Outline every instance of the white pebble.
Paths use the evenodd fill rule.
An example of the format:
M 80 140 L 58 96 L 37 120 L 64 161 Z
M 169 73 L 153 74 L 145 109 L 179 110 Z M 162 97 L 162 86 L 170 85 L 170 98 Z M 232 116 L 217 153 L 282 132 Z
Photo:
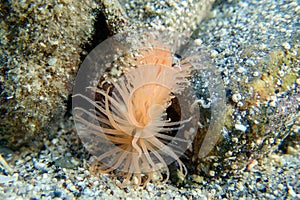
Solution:
M 215 175 L 215 171 L 211 171 L 213 170 L 209 171 L 209 175 L 212 177 L 216 176 Z
M 70 187 L 68 184 L 68 189 L 73 192 L 76 191 L 76 187 L 74 185 L 70 185 Z
M 257 77 L 261 74 L 257 71 L 255 71 L 253 74 L 254 77 Z
M 239 142 L 238 138 L 234 137 L 233 139 L 232 137 L 232 142 L 237 143 Z
M 194 41 L 197 46 L 200 46 L 202 44 L 202 40 L 201 39 L 197 39 Z
M 284 190 L 284 185 L 280 183 L 278 185 L 279 190 Z
M 240 94 L 233 94 L 232 97 L 233 102 L 237 103 L 238 102 L 242 99 L 242 95 Z
M 238 108 L 239 107 L 243 107 L 244 105 L 244 103 L 240 101 L 240 102 L 237 103 Z
M 241 132 L 246 132 L 247 128 L 247 127 L 241 124 L 235 124 L 235 129 L 238 130 L 243 131 Z
M 275 107 L 277 106 L 275 105 L 277 105 L 275 100 L 273 100 L 269 103 L 270 106 Z
M 243 73 L 247 71 L 245 67 L 240 67 L 236 70 L 240 73 Z
M 263 44 L 262 43 L 259 47 L 260 50 L 265 50 L 267 47 L 267 45 Z
M 50 58 L 48 61 L 49 66 L 50 65 L 54 65 L 57 61 L 57 59 L 55 58 Z
M 294 191 L 293 187 L 292 187 L 288 185 L 288 192 L 289 196 L 293 197 L 294 199 L 297 195 L 298 194 Z
M 149 183 L 150 184 L 147 184 L 146 188 L 148 192 L 152 192 L 154 188 L 154 185 Z
M 35 162 L 34 165 L 35 168 L 39 170 L 42 170 L 46 168 L 46 164 L 37 162 Z
M 218 54 L 219 53 L 215 50 L 212 50 L 211 53 L 211 58 L 215 58 Z
M 86 184 L 82 181 L 78 182 L 77 185 L 81 187 L 85 187 Z
M 282 47 L 283 45 L 284 49 L 288 50 L 292 47 L 291 46 L 288 42 L 284 42 L 283 44 L 282 42 Z
M 56 138 L 55 138 L 50 142 L 55 145 L 59 140 Z
M 278 75 L 281 77 L 282 77 L 286 74 L 285 73 L 283 70 L 279 70 L 281 71 L 278 71 Z

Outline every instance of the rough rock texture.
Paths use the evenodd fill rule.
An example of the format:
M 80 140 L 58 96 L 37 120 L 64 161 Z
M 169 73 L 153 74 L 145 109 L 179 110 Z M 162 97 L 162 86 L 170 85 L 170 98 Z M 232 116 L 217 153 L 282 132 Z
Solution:
M 51 124 L 56 123 L 61 120 L 65 113 L 68 97 L 72 88 L 72 82 L 76 73 L 80 60 L 80 55 L 83 51 L 82 47 L 90 39 L 93 28 L 94 17 L 91 11 L 98 6 L 93 0 L 83 1 L 85 2 L 64 0 L 56 1 L 52 0 L 46 1 L 13 1 L 5 1 L 0 3 L 0 33 L 1 37 L 0 44 L 0 114 L 0 127 L 1 145 L 8 145 L 17 146 L 33 139 L 33 135 L 38 135 L 44 130 L 50 131 Z M 42 137 L 38 136 L 35 140 Z
M 242 1 L 226 4 L 218 10 L 219 15 L 202 23 L 198 30 L 194 33 L 194 37 L 204 46 L 210 49 L 211 57 L 222 75 L 227 95 L 227 110 L 222 139 L 210 156 L 200 160 L 197 168 L 198 173 L 212 177 L 233 175 L 254 161 L 282 147 L 288 143 L 293 146 L 299 143 L 300 130 L 299 125 L 299 105 L 300 101 L 299 74 L 300 55 L 299 26 L 293 22 L 299 21 L 300 6 L 293 1 L 282 1 L 275 3 L 271 1 L 256 1 L 246 2 Z
M 187 37 L 190 36 L 203 19 L 209 16 L 211 8 L 215 0 L 198 0 L 194 1 L 190 0 L 166 0 L 162 1 L 148 0 L 150 1 L 136 0 L 131 1 L 125 0 L 120 0 L 119 2 L 116 0 L 111 1 L 107 0 L 102 0 L 101 3 L 103 11 L 105 14 L 107 19 L 107 23 L 112 33 L 116 33 L 131 30 L 137 28 L 144 28 L 149 27 L 155 30 L 175 31 Z

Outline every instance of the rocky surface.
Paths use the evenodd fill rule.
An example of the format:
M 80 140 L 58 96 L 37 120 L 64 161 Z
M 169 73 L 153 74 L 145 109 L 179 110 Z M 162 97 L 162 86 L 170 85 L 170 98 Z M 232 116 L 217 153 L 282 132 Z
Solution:
M 95 17 L 91 10 L 97 8 L 97 4 L 93 1 L 86 1 L 82 3 L 78 1 L 13 1 L 0 2 L 0 33 L 1 37 L 0 44 L 0 114 L 0 127 L 1 145 L 19 146 L 25 143 L 33 144 L 33 137 L 41 134 L 46 130 L 50 130 L 53 124 L 57 124 L 63 117 L 66 111 L 67 102 L 72 89 L 73 80 L 80 62 L 80 57 L 83 52 L 83 46 L 90 38 L 93 31 L 93 24 Z
M 222 139 L 210 156 L 200 160 L 198 167 L 200 173 L 212 176 L 234 174 L 253 160 L 261 157 L 277 149 L 286 140 L 292 136 L 294 143 L 299 142 L 299 113 L 300 93 L 299 80 L 299 61 L 300 57 L 299 24 L 295 23 L 300 20 L 299 15 L 299 5 L 293 1 L 253 1 L 249 2 L 243 1 L 227 3 L 215 10 L 216 14 L 214 18 L 205 21 L 193 35 L 197 42 L 206 48 L 210 49 L 210 55 L 220 72 L 224 81 L 227 97 L 227 110 Z
M 102 0 L 101 3 L 102 10 L 106 17 L 108 26 L 112 33 L 118 33 L 139 28 L 145 28 L 149 27 L 153 30 L 162 30 L 174 32 L 174 31 L 178 32 L 187 37 L 189 37 L 203 19 L 209 17 L 210 15 L 211 8 L 215 0 L 198 0 L 194 1 L 188 0 L 180 1 L 182 0 L 167 0 L 159 1 L 151 0 L 147 1 L 139 0 L 134 0 L 130 1 L 124 0 L 115 0 L 111 1 L 107 0 Z

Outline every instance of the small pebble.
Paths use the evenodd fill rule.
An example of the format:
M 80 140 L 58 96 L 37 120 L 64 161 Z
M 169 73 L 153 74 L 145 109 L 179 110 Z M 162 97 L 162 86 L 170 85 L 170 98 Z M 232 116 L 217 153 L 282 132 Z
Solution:
M 291 49 L 291 45 L 287 42 L 284 42 L 283 44 L 282 42 L 282 46 L 287 50 Z
M 238 102 L 242 99 L 242 95 L 240 94 L 233 94 L 232 97 L 233 102 L 237 103 Z
M 238 130 L 239 130 L 245 133 L 247 129 L 247 127 L 241 124 L 235 124 L 235 129 Z
M 294 191 L 293 187 L 292 187 L 288 185 L 288 193 L 291 197 L 295 198 L 297 195 L 298 194 Z
M 197 39 L 194 41 L 197 46 L 200 46 L 202 44 L 202 40 L 201 39 Z
M 212 50 L 211 53 L 211 58 L 215 58 L 218 54 L 219 53 L 215 50 Z
M 38 162 L 34 162 L 34 167 L 39 170 L 42 170 L 46 168 L 46 164 Z
M 154 185 L 150 183 L 148 184 L 147 184 L 146 188 L 148 192 L 152 192 L 154 188 Z
M 257 77 L 261 74 L 257 71 L 255 71 L 253 74 L 254 77 Z
M 51 67 L 51 65 L 55 65 L 56 61 L 57 63 L 57 58 L 50 58 L 48 61 L 48 63 Z
M 210 170 L 209 173 L 210 176 L 213 177 L 215 176 L 215 171 Z

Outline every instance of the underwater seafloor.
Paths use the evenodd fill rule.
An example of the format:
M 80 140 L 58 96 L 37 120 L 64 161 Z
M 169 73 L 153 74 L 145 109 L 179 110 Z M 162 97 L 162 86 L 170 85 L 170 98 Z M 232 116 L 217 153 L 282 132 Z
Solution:
M 116 180 L 106 175 L 102 175 L 98 178 L 91 175 L 88 168 L 89 158 L 88 153 L 82 148 L 71 119 L 69 121 L 61 122 L 60 129 L 54 137 L 49 140 L 45 139 L 43 147 L 39 152 L 32 152 L 28 149 L 24 148 L 15 153 L 8 148 L 1 148 L 2 154 L 14 172 L 10 174 L 2 168 L 2 179 L 0 179 L 0 199 L 126 199 L 300 199 L 300 147 L 299 140 L 289 143 L 284 150 L 280 149 L 267 155 L 258 158 L 248 165 L 246 170 L 242 170 L 231 176 L 210 180 L 204 179 L 200 176 L 193 176 L 191 183 L 181 187 L 174 186 L 170 181 L 166 184 L 150 183 L 144 188 L 136 188 L 129 186 L 120 189 L 116 184 Z M 277 49 L 284 51 L 298 51 L 294 61 L 299 65 L 294 69 L 298 75 L 292 97 L 297 108 L 294 112 L 295 122 L 294 129 L 295 138 L 299 138 L 299 104 L 300 100 L 299 87 L 300 82 L 299 71 L 300 3 L 296 1 L 275 1 L 270 0 L 256 1 L 244 1 L 229 1 L 225 3 L 216 4 L 211 18 L 204 21 L 193 36 L 200 43 L 206 45 L 212 49 L 211 56 L 216 64 L 223 69 L 222 74 L 224 81 L 225 87 L 242 82 L 235 79 L 240 73 L 244 76 L 261 73 L 255 69 L 257 60 L 267 57 L 272 50 Z M 254 55 L 245 63 L 241 58 L 242 54 Z M 240 49 L 243 44 L 247 47 L 241 54 Z M 287 106 L 279 103 L 271 106 Z M 247 48 L 253 43 L 252 49 Z M 220 49 L 227 49 L 221 53 Z

